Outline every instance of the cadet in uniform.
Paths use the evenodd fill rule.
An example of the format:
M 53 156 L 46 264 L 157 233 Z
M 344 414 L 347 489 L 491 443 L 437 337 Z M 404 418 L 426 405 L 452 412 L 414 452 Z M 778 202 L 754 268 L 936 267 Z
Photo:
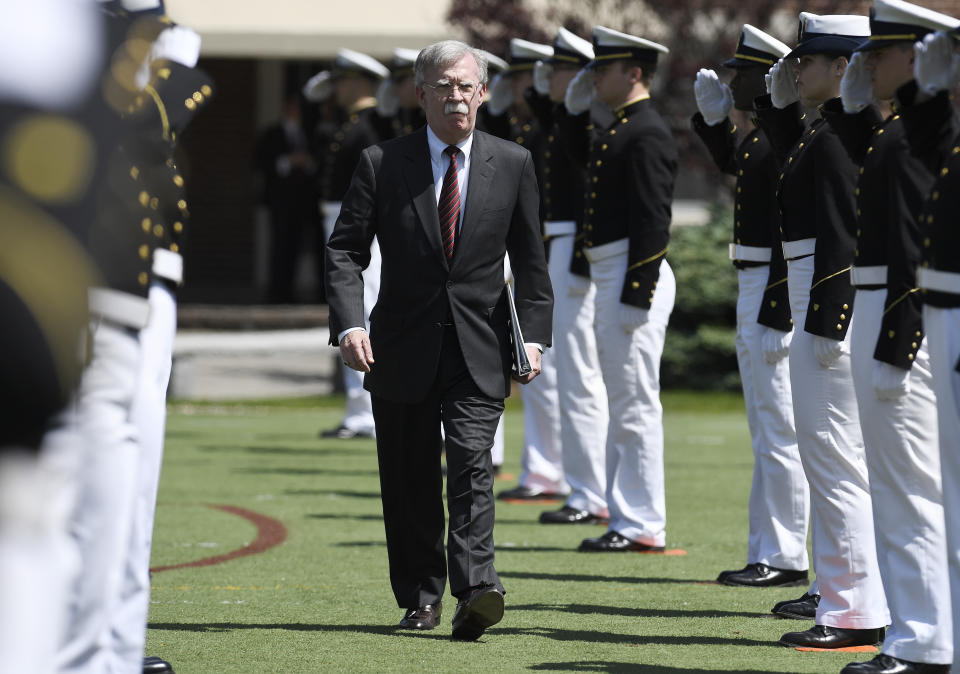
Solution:
M 340 49 L 328 78 L 315 77 L 305 88 L 307 98 L 314 101 L 324 100 L 332 94 L 347 117 L 329 145 L 322 181 L 324 242 L 328 239 L 340 212 L 340 205 L 364 149 L 380 141 L 374 93 L 379 83 L 390 75 L 390 71 L 370 56 L 347 49 Z M 374 437 L 374 426 L 370 395 L 363 387 L 363 374 L 345 367 L 343 373 L 347 398 L 344 418 L 338 426 L 321 432 L 321 437 L 341 438 Z M 368 319 L 379 293 L 380 263 L 379 247 L 376 238 L 371 246 L 371 262 L 363 273 L 365 314 Z
M 585 186 L 584 250 L 596 288 L 595 330 L 600 364 L 608 398 L 609 418 L 606 446 L 606 495 L 610 518 L 609 529 L 602 537 L 585 539 L 578 549 L 591 552 L 656 551 L 664 550 L 666 517 L 664 488 L 662 408 L 659 398 L 659 370 L 667 323 L 675 300 L 675 279 L 666 260 L 674 182 L 677 170 L 677 148 L 670 130 L 651 103 L 649 91 L 659 55 L 669 53 L 661 44 L 599 26 L 593 29 L 594 60 L 571 84 L 572 90 L 592 76 L 598 100 L 613 108 L 614 121 L 594 138 L 591 146 Z
M 850 664 L 843 672 L 876 672 L 947 671 L 953 653 L 949 621 L 945 530 L 935 399 L 929 355 L 923 336 L 920 298 L 915 281 L 921 246 L 916 218 L 933 178 L 910 152 L 899 115 L 892 113 L 884 118 L 874 101 L 889 102 L 899 87 L 912 80 L 913 44 L 917 36 L 960 24 L 952 18 L 899 0 L 875 0 L 870 22 L 871 36 L 855 52 L 841 84 L 840 97 L 824 104 L 822 114 L 837 133 L 853 161 L 861 167 L 857 189 L 857 246 L 850 280 L 856 289 L 856 311 L 851 324 L 851 356 L 870 486 L 878 562 L 892 621 L 884 638 L 882 653 L 869 662 Z
M 923 327 L 928 348 L 937 404 L 943 499 L 945 514 L 954 647 L 953 671 L 960 669 L 960 552 L 960 391 L 960 260 L 960 232 L 956 226 L 956 215 L 960 206 L 960 121 L 952 104 L 950 93 L 960 69 L 960 58 L 954 53 L 958 31 L 952 31 L 953 38 L 941 32 L 925 36 L 915 47 L 914 71 L 916 82 L 904 85 L 897 93 L 901 119 L 911 148 L 935 179 L 919 212 L 921 259 L 917 280 L 923 302 Z
M 384 79 L 376 93 L 376 110 L 380 121 L 379 134 L 381 141 L 409 134 L 423 126 L 427 122 L 415 94 L 414 65 L 419 51 L 405 48 L 395 48 L 389 66 L 390 76 Z
M 746 568 L 722 572 L 717 580 L 723 584 L 758 587 L 806 584 L 809 564 L 806 547 L 809 491 L 797 448 L 787 355 L 792 332 L 785 266 L 779 241 L 779 214 L 775 196 L 779 165 L 767 138 L 756 122 L 737 144 L 737 128 L 728 115 L 733 107 L 752 113 L 754 99 L 764 91 L 764 77 L 769 67 L 791 50 L 786 45 L 747 23 L 743 28 L 734 57 L 723 64 L 737 71 L 730 88 L 720 82 L 713 70 L 700 70 L 694 88 L 699 109 L 691 123 L 721 170 L 737 177 L 733 239 L 729 255 L 738 271 L 737 354 L 754 454 L 754 470 L 749 505 L 750 530 Z
M 560 27 L 553 46 L 554 53 L 535 73 L 535 79 L 545 80 L 551 105 L 546 107 L 541 122 L 547 132 L 543 162 L 544 181 L 542 185 L 548 261 L 554 293 L 554 344 L 552 350 L 556 373 L 560 420 L 560 442 L 564 476 L 571 490 L 565 504 L 558 510 L 540 514 L 540 522 L 550 524 L 590 523 L 607 518 L 605 450 L 608 409 L 593 326 L 596 288 L 591 282 L 589 264 L 583 253 L 583 219 L 587 153 L 592 125 L 589 111 L 567 113 L 565 98 L 571 81 L 594 57 L 592 43 Z
M 850 368 L 848 328 L 853 309 L 853 292 L 848 275 L 854 255 L 856 165 L 851 162 L 835 132 L 819 117 L 807 127 L 799 103 L 811 108 L 835 97 L 850 54 L 870 31 L 867 16 L 819 16 L 802 12 L 798 47 L 773 67 L 768 78 L 768 95 L 755 101 L 761 125 L 782 162 L 778 188 L 784 256 L 788 261 L 788 282 L 793 320 L 797 329 L 790 348 L 790 370 L 798 444 L 814 511 L 814 564 L 821 596 L 813 629 L 782 635 L 781 645 L 834 648 L 877 643 L 889 617 L 877 566 L 869 487 L 864 460 L 864 450 Z

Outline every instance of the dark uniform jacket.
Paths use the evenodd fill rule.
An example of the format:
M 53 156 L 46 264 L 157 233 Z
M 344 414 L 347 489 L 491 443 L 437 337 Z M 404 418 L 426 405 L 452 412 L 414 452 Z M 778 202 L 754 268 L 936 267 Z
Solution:
M 342 201 L 350 185 L 351 178 L 358 164 L 362 151 L 382 140 L 377 131 L 378 125 L 376 109 L 372 106 L 350 112 L 346 119 L 334 134 L 325 157 L 325 165 L 321 180 L 321 195 L 324 200 L 336 202 Z
M 882 326 L 874 354 L 876 359 L 904 369 L 910 369 L 923 336 L 921 302 L 916 283 L 916 270 L 920 260 L 921 243 L 917 215 L 934 179 L 910 152 L 900 115 L 893 115 L 884 121 L 876 106 L 869 106 L 857 114 L 845 114 L 839 99 L 834 99 L 823 105 L 822 114 L 839 136 L 852 160 L 861 167 L 856 193 L 857 203 L 857 244 L 853 268 L 887 267 L 886 284 L 858 283 L 857 288 L 887 290 Z
M 517 312 L 525 341 L 547 344 L 551 341 L 553 298 L 543 250 L 537 208 L 539 200 L 530 152 L 482 132 L 474 131 L 467 199 L 453 259 L 449 263 L 442 249 L 436 194 L 426 129 L 365 149 L 327 248 L 326 267 L 332 345 L 344 329 L 364 325 L 361 270 L 369 264 L 371 239 L 378 237 L 382 259 L 380 297 L 370 316 L 370 338 L 375 362 L 363 385 L 373 394 L 391 401 L 414 403 L 423 400 L 435 380 L 446 323 L 453 322 L 469 374 L 484 395 L 501 399 L 509 395 L 511 361 L 503 278 L 504 255 L 509 251 L 515 282 Z
M 856 216 L 855 193 L 858 169 L 849 157 L 835 131 L 820 117 L 805 127 L 806 116 L 797 102 L 781 110 L 773 107 L 769 95 L 757 98 L 756 105 L 759 121 L 781 163 L 777 193 L 781 214 L 781 236 L 784 243 L 815 238 L 814 271 L 804 329 L 811 334 L 837 340 L 844 340 L 853 310 L 854 289 L 850 284 L 850 270 L 854 259 Z
M 737 128 L 728 118 L 721 123 L 709 127 L 699 112 L 692 117 L 693 129 L 705 144 L 719 169 L 725 173 L 736 176 L 735 211 L 731 256 L 735 266 L 739 269 L 755 266 L 769 266 L 768 281 L 757 320 L 760 324 L 786 332 L 793 330 L 786 279 L 786 268 L 779 236 L 780 217 L 776 197 L 777 178 L 780 166 L 762 129 L 754 128 L 737 146 L 736 139 Z M 765 249 L 769 252 L 769 262 L 741 258 L 752 256 L 742 247 Z M 761 251 L 748 251 L 760 257 Z
M 620 299 L 622 303 L 646 309 L 650 308 L 659 273 L 660 262 L 667 252 L 673 190 L 678 164 L 677 147 L 671 132 L 648 98 L 629 103 L 616 110 L 613 122 L 594 137 L 590 146 L 585 193 L 584 246 L 590 248 L 625 239 L 629 240 L 628 266 Z
M 921 267 L 948 273 L 960 274 L 960 229 L 957 225 L 957 215 L 960 209 L 960 123 L 947 92 L 942 92 L 928 101 L 918 104 L 914 103 L 917 89 L 912 81 L 897 92 L 901 118 L 912 151 L 935 179 L 919 212 L 921 248 Z M 944 308 L 960 308 L 960 293 L 921 289 L 922 300 L 933 306 Z
M 377 114 L 374 118 L 377 134 L 380 140 L 387 140 L 409 134 L 425 125 L 426 119 L 422 108 L 404 108 L 400 107 L 394 115 L 387 117 Z

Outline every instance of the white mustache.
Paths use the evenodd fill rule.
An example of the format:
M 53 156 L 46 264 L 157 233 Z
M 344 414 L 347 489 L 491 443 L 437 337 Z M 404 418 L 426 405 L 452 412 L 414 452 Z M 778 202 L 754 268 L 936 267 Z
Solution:
M 466 115 L 469 113 L 469 109 L 466 103 L 461 101 L 455 102 L 447 102 L 444 106 L 444 114 L 457 114 L 457 113 Z

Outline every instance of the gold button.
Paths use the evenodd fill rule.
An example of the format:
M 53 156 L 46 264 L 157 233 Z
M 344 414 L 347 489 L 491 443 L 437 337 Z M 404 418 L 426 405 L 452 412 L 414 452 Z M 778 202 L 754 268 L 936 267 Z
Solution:
M 529 132 L 531 128 L 530 124 L 529 123 L 522 125 L 522 130 L 525 132 Z
M 145 244 L 140 246 L 138 252 L 141 259 L 146 259 L 149 255 L 149 247 Z
M 895 331 L 893 330 L 889 330 L 888 334 L 888 338 L 892 339 L 895 338 Z
M 183 224 L 179 221 L 174 223 L 173 228 L 176 233 L 181 233 L 183 229 Z
M 939 191 L 934 190 L 931 195 L 931 199 L 935 201 L 939 199 L 940 195 Z
M 173 181 L 176 186 L 182 188 L 184 185 L 184 181 L 181 175 L 176 175 L 173 177 Z
M 597 160 L 595 164 L 598 167 L 602 166 L 602 160 Z
M 869 154 L 873 152 L 873 147 L 871 146 L 870 145 L 867 149 L 867 154 Z
M 179 247 L 176 243 L 172 243 L 170 247 L 170 250 L 175 253 L 179 251 Z
M 153 197 L 150 201 L 149 207 L 153 210 L 157 210 L 159 206 L 159 200 L 157 197 Z
M 524 142 L 524 138 L 521 136 L 517 136 L 516 141 L 517 143 L 522 145 Z M 544 154 L 548 158 L 550 157 L 549 152 Z
M 595 211 L 594 210 L 593 208 L 592 208 L 588 210 L 588 213 L 591 215 L 593 215 Z
M 932 214 L 929 214 L 927 217 L 927 224 L 932 224 L 934 220 L 934 218 Z
M 586 227 L 587 230 L 589 231 L 593 231 L 593 226 L 592 224 L 588 224 Z
M 737 222 L 736 220 L 736 227 L 740 228 L 742 223 L 738 220 Z
M 578 250 L 578 251 L 575 252 L 575 257 L 577 258 L 581 258 L 582 256 L 582 252 Z
M 908 360 L 913 361 L 915 357 L 914 356 L 913 354 L 908 354 L 907 356 Z
M 755 136 L 752 141 L 754 143 L 755 143 L 759 142 L 759 138 Z
M 843 328 L 842 324 L 837 323 L 836 328 L 839 331 L 841 331 Z
M 845 314 L 841 314 L 840 316 L 840 320 L 846 320 L 846 316 Z
M 960 153 L 960 146 L 955 146 L 952 150 L 952 154 L 956 155 L 956 154 Z
M 924 247 L 929 248 L 931 244 L 931 239 L 928 237 L 924 239 Z
M 847 310 L 849 309 L 849 305 L 847 304 L 843 304 L 842 307 L 843 310 Z
M 858 186 L 855 190 L 855 195 L 858 196 L 860 195 L 860 189 Z
M 551 188 L 551 184 L 550 182 L 546 182 L 545 184 L 545 188 L 549 189 Z
M 743 176 L 744 172 L 741 168 L 738 172 L 738 176 Z
M 202 103 L 203 101 L 203 96 L 200 91 L 195 91 L 193 95 L 192 96 L 193 100 L 197 102 L 198 103 Z
M 859 172 L 860 175 L 863 175 L 864 173 L 864 168 L 862 167 L 860 167 Z
M 627 123 L 628 120 L 626 118 L 622 118 L 624 119 L 621 119 L 621 123 L 623 124 Z
M 882 128 L 877 131 L 877 135 L 882 135 L 884 132 L 884 128 L 883 130 Z
M 816 130 L 817 129 L 811 129 L 809 135 L 813 136 Z
M 634 281 L 631 283 L 631 287 L 634 289 L 639 289 L 640 285 L 640 283 L 636 281 Z
M 917 349 L 918 347 L 918 346 L 917 342 L 912 342 L 911 346 L 913 349 Z
M 744 159 L 748 159 L 750 155 L 750 153 L 749 152 L 745 152 L 743 157 Z
M 599 179 L 597 176 L 595 176 L 592 178 L 592 182 L 597 183 Z
M 212 89 L 209 85 L 205 84 L 203 85 L 202 85 L 200 90 L 203 94 L 203 95 L 208 97 L 212 95 Z
M 185 200 L 181 199 L 176 203 L 178 207 L 181 211 L 185 211 L 187 208 L 187 204 Z
M 742 188 L 738 186 L 736 190 L 738 194 L 742 193 Z
M 945 176 L 948 175 L 949 171 L 950 170 L 946 167 L 944 167 L 943 169 L 942 167 L 940 174 L 941 176 Z
M 158 225 L 160 224 L 154 226 L 153 231 L 154 235 L 159 238 L 163 236 L 163 230 L 164 232 L 162 225 Z
M 144 233 L 149 232 L 151 227 L 152 223 L 150 218 L 143 218 L 141 225 Z
M 608 149 L 608 145 L 607 144 L 603 144 L 600 149 L 604 151 Z
M 552 142 L 554 141 L 554 137 L 553 135 L 549 135 L 548 138 L 548 142 Z
M 775 308 L 777 306 L 777 302 L 775 300 L 771 300 L 773 301 L 770 301 L 770 306 L 771 308 Z
M 813 306 L 813 310 L 816 311 L 818 311 L 820 307 L 820 305 L 815 303 Z
M 192 98 L 189 98 L 185 100 L 184 104 L 187 109 L 192 111 L 196 109 L 196 104 L 193 100 Z
M 141 205 L 145 207 L 149 206 L 150 199 L 149 194 L 145 191 L 141 191 L 138 196 L 138 200 Z
M 737 210 L 740 211 L 742 210 L 742 204 L 737 203 Z
M 859 237 L 861 236 L 861 230 L 859 227 L 856 231 L 856 236 Z
M 615 135 L 616 131 L 615 129 L 611 129 L 609 133 L 610 136 Z
M 858 208 L 856 212 L 857 216 L 859 217 L 861 214 L 861 209 Z
M 147 285 L 148 280 L 148 276 L 146 272 L 140 272 L 138 275 L 138 280 L 139 284 L 143 286 Z
M 551 171 L 550 167 L 545 167 L 544 169 L 544 173 L 548 175 L 552 172 Z
M 594 199 L 597 197 L 597 193 L 595 192 L 591 192 L 590 194 L 590 198 L 593 199 Z
M 130 173 L 130 175 L 132 179 L 137 180 L 139 176 L 139 169 L 135 166 L 131 166 Z
M 788 158 L 788 164 L 792 164 L 794 157 L 792 156 Z
M 916 337 L 920 338 L 921 336 L 922 338 L 922 333 L 919 329 L 917 332 L 916 330 Z
M 803 148 L 805 144 L 804 142 L 800 142 L 798 146 L 798 149 L 802 149 Z

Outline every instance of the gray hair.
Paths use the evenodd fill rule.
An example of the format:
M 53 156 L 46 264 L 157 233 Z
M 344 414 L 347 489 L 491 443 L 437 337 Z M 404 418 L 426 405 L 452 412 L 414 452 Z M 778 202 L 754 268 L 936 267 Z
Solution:
M 421 50 L 416 60 L 414 71 L 416 85 L 421 86 L 426 82 L 426 72 L 430 69 L 441 69 L 460 60 L 463 56 L 469 54 L 475 59 L 478 67 L 479 85 L 486 84 L 488 77 L 488 68 L 487 61 L 481 51 L 459 41 L 453 40 L 446 40 L 432 44 Z

